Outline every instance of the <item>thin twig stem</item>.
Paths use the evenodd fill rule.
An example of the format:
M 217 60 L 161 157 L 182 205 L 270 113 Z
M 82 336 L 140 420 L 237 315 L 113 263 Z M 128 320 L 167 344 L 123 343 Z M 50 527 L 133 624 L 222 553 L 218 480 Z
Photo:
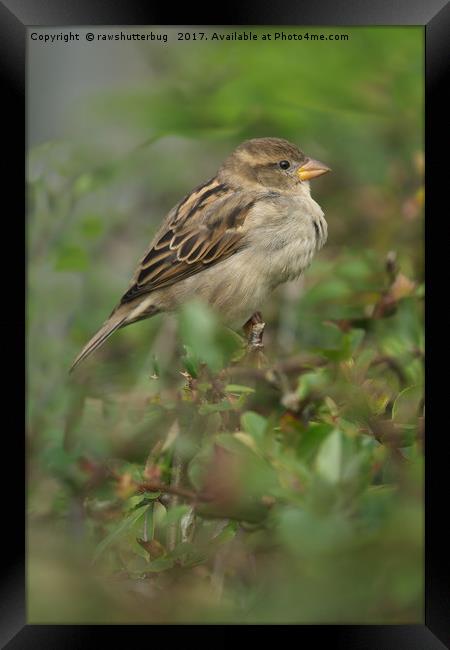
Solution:
M 178 485 L 166 484 L 154 481 L 147 481 L 145 482 L 137 483 L 136 486 L 138 492 L 161 492 L 184 498 L 190 501 L 210 501 L 211 499 L 207 495 L 184 488 Z

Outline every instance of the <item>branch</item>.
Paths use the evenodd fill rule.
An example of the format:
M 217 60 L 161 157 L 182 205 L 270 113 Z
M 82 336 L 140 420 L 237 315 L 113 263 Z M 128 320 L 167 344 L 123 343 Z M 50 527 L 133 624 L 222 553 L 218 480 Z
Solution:
M 191 501 L 211 501 L 211 498 L 204 494 L 187 489 L 180 486 L 170 485 L 154 481 L 145 481 L 147 482 L 136 483 L 136 491 L 140 493 L 145 492 L 161 492 L 181 497 Z

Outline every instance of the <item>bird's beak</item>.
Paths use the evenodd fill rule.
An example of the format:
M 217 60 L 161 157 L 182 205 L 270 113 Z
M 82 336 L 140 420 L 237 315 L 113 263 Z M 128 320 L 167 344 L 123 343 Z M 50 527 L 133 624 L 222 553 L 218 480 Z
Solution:
M 308 159 L 297 171 L 298 176 L 302 182 L 314 178 L 331 171 L 331 169 L 321 162 L 313 159 Z

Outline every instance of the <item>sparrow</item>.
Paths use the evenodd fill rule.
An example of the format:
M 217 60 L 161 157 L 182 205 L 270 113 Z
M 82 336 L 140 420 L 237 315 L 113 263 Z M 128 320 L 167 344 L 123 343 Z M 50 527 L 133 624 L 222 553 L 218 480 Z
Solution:
M 322 248 L 327 238 L 327 226 L 322 209 L 311 197 L 309 181 L 331 170 L 326 165 L 305 155 L 297 146 L 283 139 L 266 137 L 244 141 L 226 159 L 214 177 L 194 189 L 170 210 L 141 260 L 126 291 L 103 325 L 84 347 L 73 362 L 71 370 L 101 345 L 112 333 L 120 328 L 162 312 L 172 311 L 193 298 L 207 302 L 221 317 L 224 324 L 241 326 L 254 313 L 272 290 L 282 283 L 298 278 L 310 264 L 316 251 Z

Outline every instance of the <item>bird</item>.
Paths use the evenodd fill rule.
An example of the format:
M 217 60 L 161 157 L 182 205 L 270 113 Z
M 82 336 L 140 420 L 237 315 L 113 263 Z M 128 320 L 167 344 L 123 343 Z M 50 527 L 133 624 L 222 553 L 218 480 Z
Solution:
M 331 171 L 328 166 L 304 154 L 298 146 L 282 138 L 264 137 L 245 140 L 226 158 L 216 175 L 193 189 L 169 211 L 138 265 L 127 289 L 108 318 L 75 358 L 70 371 L 102 345 L 111 334 L 120 328 L 160 313 L 174 311 L 189 300 L 199 299 L 209 304 L 229 326 L 238 327 L 251 319 L 267 296 L 280 284 L 298 278 L 310 264 L 315 254 L 327 242 L 328 230 L 323 211 L 310 194 L 310 180 Z

